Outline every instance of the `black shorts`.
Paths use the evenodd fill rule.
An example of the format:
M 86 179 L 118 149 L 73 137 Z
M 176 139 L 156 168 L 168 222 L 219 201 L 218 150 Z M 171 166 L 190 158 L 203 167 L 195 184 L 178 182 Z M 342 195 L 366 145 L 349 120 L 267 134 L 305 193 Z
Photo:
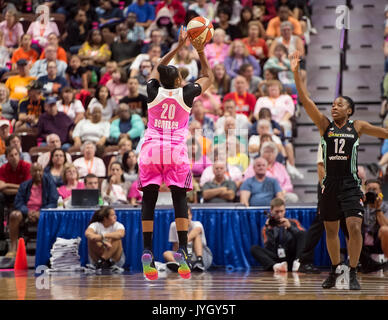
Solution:
M 327 177 L 324 181 L 324 188 L 320 198 L 319 206 L 322 217 L 324 221 L 334 221 L 349 217 L 358 217 L 362 219 L 364 214 L 363 194 L 357 181 L 352 177 L 341 177 L 337 178 Z

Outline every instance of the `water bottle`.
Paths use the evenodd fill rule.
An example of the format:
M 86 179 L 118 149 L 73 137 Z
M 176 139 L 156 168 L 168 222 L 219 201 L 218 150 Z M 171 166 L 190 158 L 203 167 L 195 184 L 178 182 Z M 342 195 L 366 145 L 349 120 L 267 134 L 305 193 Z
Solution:
M 59 196 L 57 204 L 57 208 L 63 208 L 64 206 L 64 202 L 62 197 L 60 196 Z

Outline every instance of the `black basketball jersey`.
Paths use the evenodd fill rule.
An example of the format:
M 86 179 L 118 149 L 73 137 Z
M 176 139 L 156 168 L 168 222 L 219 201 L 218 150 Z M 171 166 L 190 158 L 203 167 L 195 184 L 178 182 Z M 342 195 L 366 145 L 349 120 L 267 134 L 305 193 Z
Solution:
M 358 134 L 354 127 L 353 120 L 349 120 L 342 128 L 338 128 L 333 121 L 330 124 L 321 139 L 321 141 L 326 177 L 337 178 L 354 178 L 355 181 L 359 183 L 361 182 L 357 174 L 357 164 L 359 140 Z

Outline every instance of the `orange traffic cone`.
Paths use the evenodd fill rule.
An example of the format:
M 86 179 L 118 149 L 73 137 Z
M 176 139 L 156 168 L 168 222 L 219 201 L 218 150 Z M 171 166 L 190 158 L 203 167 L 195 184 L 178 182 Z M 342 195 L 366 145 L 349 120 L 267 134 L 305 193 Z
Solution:
M 27 270 L 28 268 L 26 250 L 25 245 L 24 238 L 19 238 L 18 245 L 15 262 L 14 266 L 14 270 Z

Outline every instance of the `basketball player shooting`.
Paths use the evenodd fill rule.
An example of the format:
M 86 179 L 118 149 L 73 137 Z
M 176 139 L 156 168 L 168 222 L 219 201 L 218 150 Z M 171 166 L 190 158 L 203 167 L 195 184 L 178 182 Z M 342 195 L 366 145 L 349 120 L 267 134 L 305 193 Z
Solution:
M 208 62 L 204 53 L 205 42 L 198 38 L 192 41 L 193 45 L 197 51 L 200 59 L 201 69 L 201 75 L 194 83 L 190 83 L 182 87 L 182 78 L 177 68 L 168 64 L 181 47 L 185 45 L 187 38 L 187 32 L 181 27 L 177 47 L 166 54 L 154 68 L 147 83 L 148 123 L 139 157 L 139 178 L 138 189 L 143 191 L 142 210 L 142 222 L 144 251 L 142 257 L 143 272 L 145 277 L 150 280 L 157 279 L 158 273 L 155 267 L 152 249 L 152 240 L 154 217 L 154 212 L 160 186 L 163 182 L 170 188 L 174 207 L 176 224 L 179 242 L 179 248 L 174 255 L 175 260 L 180 264 L 178 271 L 182 278 L 190 278 L 191 271 L 187 259 L 188 219 L 188 209 L 186 197 L 186 192 L 192 189 L 192 175 L 188 155 L 186 141 L 189 117 L 194 98 L 208 89 L 212 82 L 213 76 Z
M 357 174 L 358 149 L 360 137 L 364 134 L 384 139 L 388 139 L 388 129 L 374 126 L 365 121 L 348 119 L 355 112 L 355 106 L 353 100 L 346 96 L 340 96 L 335 99 L 331 108 L 332 122 L 320 112 L 316 105 L 308 96 L 307 91 L 299 75 L 299 68 L 300 54 L 296 51 L 290 56 L 291 66 L 294 76 L 299 98 L 307 113 L 319 130 L 321 137 L 325 170 L 325 176 L 322 181 L 322 196 L 320 204 L 320 213 L 323 219 L 326 232 L 326 242 L 332 265 L 328 278 L 323 282 L 322 287 L 326 289 L 333 288 L 339 275 L 340 255 L 339 225 L 341 217 L 344 216 L 349 234 L 348 248 L 350 269 L 349 276 L 349 290 L 361 290 L 357 277 L 356 270 L 362 246 L 361 226 L 364 212 L 363 199 L 363 194 L 360 188 L 361 181 Z

